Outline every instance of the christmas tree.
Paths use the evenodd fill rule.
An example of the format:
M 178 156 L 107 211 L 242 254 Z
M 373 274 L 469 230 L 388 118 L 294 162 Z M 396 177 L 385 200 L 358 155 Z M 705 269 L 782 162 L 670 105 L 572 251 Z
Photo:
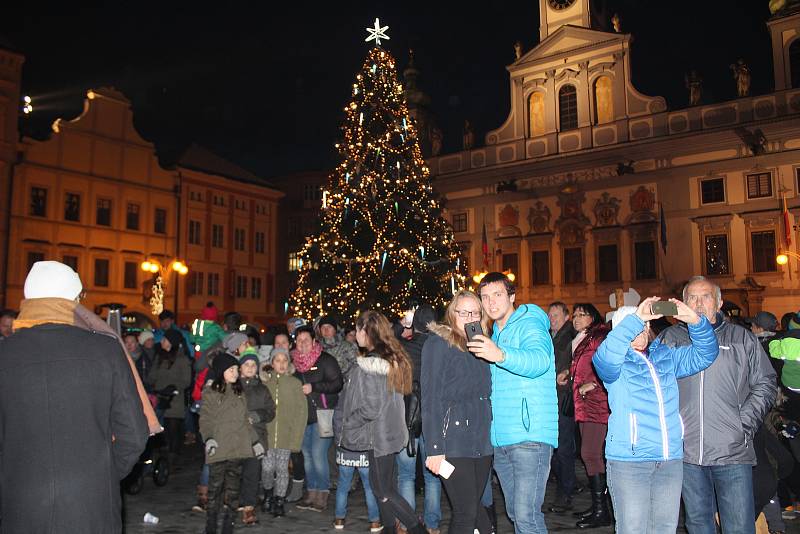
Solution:
M 414 300 L 442 307 L 464 283 L 466 268 L 449 224 L 442 216 L 442 204 L 430 184 L 429 172 L 421 155 L 416 133 L 403 98 L 403 89 L 397 78 L 395 61 L 389 52 L 376 45 L 369 53 L 352 89 L 352 99 L 344 110 L 343 141 L 336 145 L 343 159 L 332 173 L 322 194 L 323 206 L 319 233 L 309 237 L 298 256 L 301 260 L 297 285 L 290 300 L 289 313 L 310 319 L 321 314 L 332 314 L 351 321 L 364 309 L 376 309 L 393 319 L 402 314 Z M 369 31 L 381 38 L 386 38 L 376 19 L 376 29 Z

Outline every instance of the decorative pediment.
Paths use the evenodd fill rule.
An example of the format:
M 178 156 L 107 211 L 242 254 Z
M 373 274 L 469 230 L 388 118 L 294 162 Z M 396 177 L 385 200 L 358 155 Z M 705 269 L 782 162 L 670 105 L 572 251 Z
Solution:
M 650 189 L 642 185 L 634 192 L 630 195 L 630 207 L 631 213 L 625 224 L 633 224 L 654 221 L 657 219 L 655 211 L 655 193 Z
M 593 210 L 595 215 L 597 227 L 603 227 L 614 226 L 618 224 L 617 217 L 620 207 L 620 199 L 610 196 L 608 192 L 603 192 L 601 198 L 597 199 Z
M 510 68 L 516 69 L 530 63 L 534 63 L 541 59 L 563 52 L 571 52 L 585 48 L 601 45 L 624 42 L 627 38 L 625 34 L 611 33 L 570 25 L 564 25 L 546 38 L 539 44 L 515 62 Z

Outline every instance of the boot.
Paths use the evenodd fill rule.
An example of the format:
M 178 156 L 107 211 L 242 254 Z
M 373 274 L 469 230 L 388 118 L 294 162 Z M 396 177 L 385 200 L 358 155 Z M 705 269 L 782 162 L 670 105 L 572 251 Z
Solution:
M 273 489 L 265 490 L 264 498 L 262 502 L 261 509 L 262 513 L 272 513 L 274 508 L 275 498 L 273 494 Z
M 274 503 L 272 512 L 274 518 L 285 516 L 285 511 L 284 507 L 285 499 L 286 498 L 278 496 L 274 498 Z
M 252 525 L 258 523 L 258 519 L 255 510 L 253 506 L 245 506 L 242 511 L 242 523 L 245 525 Z
M 408 534 L 428 534 L 426 529 L 422 522 L 418 522 L 414 527 L 407 528 L 407 530 Z
M 289 493 L 286 498 L 286 502 L 293 503 L 301 500 L 304 496 L 303 490 L 304 484 L 304 479 L 292 479 Z
M 217 512 L 208 510 L 207 513 L 206 525 L 205 530 L 205 534 L 217 534 Z
M 221 534 L 233 534 L 235 523 L 235 513 L 232 512 L 231 509 L 226 506 L 224 509 L 222 523 L 222 529 Z
M 296 505 L 298 509 L 312 509 L 314 504 L 317 500 L 317 496 L 318 490 L 308 490 L 305 495 L 304 499 L 300 503 Z
M 491 529 L 492 534 L 497 533 L 497 514 L 494 502 L 491 505 L 485 508 L 491 524 L 492 530 Z
M 590 516 L 577 522 L 576 526 L 581 529 L 588 528 L 595 528 L 609 526 L 612 524 L 611 516 L 609 512 L 606 482 L 606 477 L 605 473 L 600 473 L 592 477 L 593 488 L 591 494 L 593 511 Z
M 551 505 L 548 507 L 548 511 L 552 513 L 562 514 L 572 509 L 572 502 L 571 498 L 563 495 L 558 495 Z
M 329 491 L 317 491 L 316 494 L 316 498 L 309 509 L 318 512 L 322 512 L 326 510 L 328 505 L 328 501 L 330 493 Z
M 573 512 L 573 517 L 583 520 L 592 515 L 594 510 L 594 506 L 592 505 L 586 509 L 581 511 Z M 595 491 L 595 477 L 589 477 L 589 487 L 590 493 Z
M 197 485 L 197 503 L 192 507 L 192 511 L 200 513 L 206 512 L 208 501 L 208 485 Z

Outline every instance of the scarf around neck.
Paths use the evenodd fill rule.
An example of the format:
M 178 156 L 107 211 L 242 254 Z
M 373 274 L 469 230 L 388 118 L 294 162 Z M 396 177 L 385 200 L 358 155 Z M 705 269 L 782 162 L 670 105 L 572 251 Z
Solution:
M 322 350 L 322 345 L 315 341 L 310 351 L 306 353 L 302 353 L 295 349 L 290 352 L 291 358 L 294 365 L 298 372 L 303 373 L 307 372 L 316 362 L 321 354 Z

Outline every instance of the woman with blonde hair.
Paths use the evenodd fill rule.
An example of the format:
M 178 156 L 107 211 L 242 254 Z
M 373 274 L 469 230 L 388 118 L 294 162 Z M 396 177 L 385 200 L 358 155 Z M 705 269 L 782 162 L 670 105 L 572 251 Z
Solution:
M 476 529 L 482 534 L 491 532 L 491 521 L 480 502 L 491 470 L 493 451 L 489 436 L 491 420 L 491 377 L 489 363 L 472 355 L 467 348 L 467 334 L 465 328 L 466 324 L 478 322 L 484 335 L 488 332 L 488 317 L 484 314 L 480 298 L 472 291 L 462 290 L 455 294 L 447 309 L 443 325 L 430 324 L 429 328 L 432 334 L 423 346 L 421 382 L 422 392 L 422 418 L 427 456 L 426 467 L 436 474 L 440 474 L 444 459 L 456 468 L 442 482 L 453 505 L 449 532 L 455 534 L 472 534 Z
M 347 377 L 341 407 L 337 410 L 335 424 L 339 447 L 352 451 L 367 451 L 369 464 L 369 481 L 378 504 L 383 525 L 390 530 L 398 519 L 413 534 L 426 534 L 424 528 L 408 504 L 399 493 L 397 485 L 396 454 L 404 448 L 408 440 L 403 395 L 410 393 L 412 388 L 412 370 L 410 360 L 393 333 L 391 323 L 381 314 L 374 311 L 366 311 L 359 316 L 356 323 L 356 339 L 364 355 L 357 357 L 357 363 Z

